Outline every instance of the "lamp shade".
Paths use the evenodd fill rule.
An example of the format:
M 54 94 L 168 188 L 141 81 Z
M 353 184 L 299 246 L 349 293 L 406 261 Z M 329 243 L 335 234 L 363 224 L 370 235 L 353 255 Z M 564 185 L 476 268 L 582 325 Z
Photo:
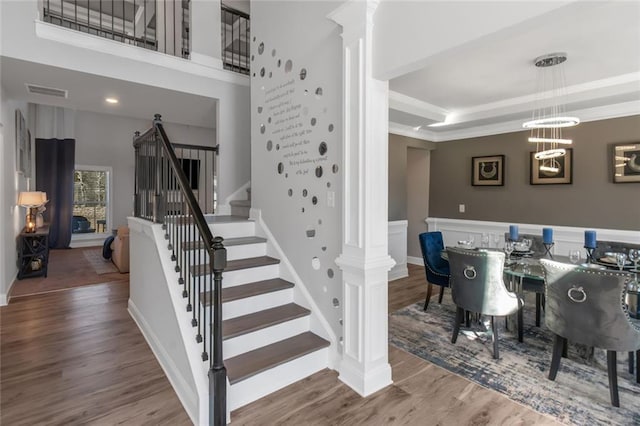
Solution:
M 20 192 L 18 201 L 18 205 L 25 207 L 37 207 L 43 205 L 46 201 L 46 193 L 38 191 L 31 191 L 27 192 Z

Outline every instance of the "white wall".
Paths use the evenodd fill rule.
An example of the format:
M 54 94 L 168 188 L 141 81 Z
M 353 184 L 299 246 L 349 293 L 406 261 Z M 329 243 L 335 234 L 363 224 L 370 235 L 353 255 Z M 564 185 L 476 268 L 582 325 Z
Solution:
M 322 1 L 288 2 L 255 1 L 251 4 L 252 24 L 251 54 L 256 58 L 251 65 L 252 73 L 251 114 L 252 150 L 252 192 L 253 206 L 261 209 L 263 218 L 336 335 L 341 336 L 342 295 L 340 270 L 334 262 L 341 250 L 341 177 L 342 163 L 341 152 L 342 42 L 338 26 L 324 17 L 340 3 Z M 321 155 L 318 148 L 322 141 L 327 144 L 327 152 Z M 322 166 L 322 175 L 319 179 L 315 173 L 317 166 Z M 292 61 L 291 72 L 286 72 L 285 67 L 288 60 Z M 329 193 L 333 193 L 334 205 L 329 207 Z M 315 231 L 315 238 L 307 237 L 306 231 Z M 322 96 L 315 96 L 316 88 L 322 88 Z M 315 270 L 312 264 L 315 257 L 320 267 Z M 307 71 L 304 80 L 299 76 L 303 68 Z M 278 163 L 283 163 L 282 174 L 278 173 Z M 339 168 L 336 174 L 331 170 L 334 164 Z M 272 140 L 272 149 L 268 151 L 267 142 Z M 264 51 L 260 54 L 259 47 L 264 42 Z M 317 205 L 312 204 L 313 197 L 317 197 Z M 334 307 L 334 298 L 340 305 Z M 334 130 L 328 131 L 331 123 Z M 264 77 L 260 73 L 264 66 Z
M 2 95 L 6 92 L 3 87 L 0 91 L 0 140 L 2 149 L 0 163 L 0 198 L 1 202 L 0 209 L 0 305 L 6 304 L 7 295 L 17 273 L 16 262 L 17 258 L 16 245 L 16 237 L 24 225 L 25 209 L 16 205 L 19 192 L 27 189 L 27 183 L 23 176 L 17 172 L 15 144 L 15 109 L 20 109 L 28 124 L 28 109 L 26 103 L 7 99 Z
M 77 165 L 100 166 L 109 166 L 113 168 L 112 185 L 112 212 L 113 223 L 108 226 L 114 228 L 127 223 L 127 216 L 131 216 L 133 212 L 134 164 L 134 152 L 132 142 L 135 131 L 143 132 L 150 128 L 153 122 L 149 121 L 83 111 L 77 111 L 75 122 L 76 152 L 75 161 Z M 170 123 L 166 123 L 164 127 L 171 141 L 175 143 L 182 143 L 205 146 L 215 146 L 215 130 Z

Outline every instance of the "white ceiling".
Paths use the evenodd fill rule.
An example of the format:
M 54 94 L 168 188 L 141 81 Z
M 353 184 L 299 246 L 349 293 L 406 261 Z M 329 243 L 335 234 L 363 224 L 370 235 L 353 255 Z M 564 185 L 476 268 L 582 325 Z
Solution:
M 439 141 L 519 130 L 521 122 L 531 117 L 531 110 L 535 107 L 537 74 L 533 61 L 538 56 L 555 52 L 567 52 L 568 60 L 563 64 L 567 88 L 566 104 L 569 111 L 575 112 L 583 121 L 626 115 L 640 114 L 640 1 L 583 2 L 579 1 L 484 38 L 479 39 L 438 55 L 438 61 L 430 61 L 426 67 L 390 80 L 390 128 L 398 133 Z M 435 127 L 426 127 L 430 124 L 441 121 L 442 111 L 450 125 Z
M 59 106 L 74 109 L 144 119 L 151 121 L 155 113 L 161 113 L 163 121 L 173 123 L 209 128 L 216 128 L 216 99 L 174 91 L 158 87 L 150 86 L 29 62 L 6 57 L 2 57 L 0 65 L 1 84 L 11 98 L 39 104 Z M 27 91 L 26 84 L 32 84 L 59 89 L 68 90 L 68 99 L 32 94 Z M 105 102 L 105 97 L 115 97 L 120 101 L 116 106 Z

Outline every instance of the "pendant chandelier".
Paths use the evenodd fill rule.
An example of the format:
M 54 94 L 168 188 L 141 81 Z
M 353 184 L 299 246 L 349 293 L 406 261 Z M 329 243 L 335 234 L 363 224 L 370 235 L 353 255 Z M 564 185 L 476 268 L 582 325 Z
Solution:
M 544 172 L 556 173 L 561 169 L 557 158 L 566 155 L 566 150 L 562 146 L 573 144 L 571 139 L 562 138 L 562 128 L 576 126 L 580 121 L 577 117 L 565 116 L 565 109 L 562 101 L 566 95 L 565 88 L 564 70 L 562 65 L 567 59 L 567 53 L 553 53 L 538 57 L 533 61 L 538 70 L 537 94 L 538 93 L 537 105 L 533 112 L 531 120 L 523 123 L 523 127 L 531 130 L 529 142 L 536 143 L 536 151 L 535 158 L 540 162 L 539 169 Z

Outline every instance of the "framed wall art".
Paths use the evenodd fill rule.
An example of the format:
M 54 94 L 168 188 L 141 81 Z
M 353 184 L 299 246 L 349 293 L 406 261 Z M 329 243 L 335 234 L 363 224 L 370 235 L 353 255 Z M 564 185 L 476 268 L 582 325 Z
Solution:
M 495 156 L 472 157 L 472 186 L 504 186 L 504 167 L 505 159 L 504 155 L 493 155 Z
M 613 156 L 614 160 L 614 177 L 613 179 L 614 183 L 640 182 L 640 143 L 634 144 L 620 144 L 614 145 L 614 152 Z
M 537 160 L 535 157 L 536 152 L 530 152 L 530 185 L 559 184 L 572 184 L 572 164 L 573 160 L 572 149 L 568 148 L 564 156 L 547 159 Z

